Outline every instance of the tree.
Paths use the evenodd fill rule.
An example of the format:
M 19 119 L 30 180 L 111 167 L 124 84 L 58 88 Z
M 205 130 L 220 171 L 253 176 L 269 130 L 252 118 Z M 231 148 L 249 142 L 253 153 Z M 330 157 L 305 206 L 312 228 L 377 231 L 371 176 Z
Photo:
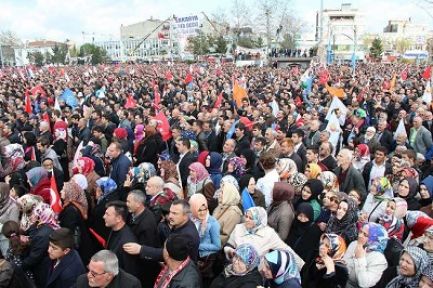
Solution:
M 12 65 L 14 65 L 15 59 L 15 53 L 14 48 L 18 48 L 22 46 L 22 42 L 15 33 L 9 30 L 3 30 L 5 31 L 0 31 L 0 47 L 2 54 L 1 52 L 3 59 L 0 60 L 5 64 Z
M 48 51 L 44 53 L 44 60 L 46 64 L 51 64 L 52 62 L 52 56 Z
M 108 60 L 107 54 L 106 50 L 93 44 L 87 43 L 83 44 L 80 48 L 79 56 L 81 57 L 88 56 L 92 55 L 92 64 L 94 65 L 102 63 Z
M 210 50 L 208 39 L 203 33 L 200 33 L 200 34 L 194 37 L 189 38 L 188 45 L 188 50 L 192 51 L 192 52 L 196 57 L 200 55 L 208 54 Z
M 404 53 L 411 48 L 411 47 L 413 43 L 410 39 L 406 38 L 400 38 L 402 39 L 397 39 L 396 44 L 395 42 L 396 47 L 396 51 L 400 53 Z
M 41 52 L 37 51 L 37 52 L 30 53 L 29 56 L 31 58 L 32 62 L 38 66 L 42 66 L 44 63 L 44 56 Z
M 77 57 L 79 52 L 74 44 L 70 50 L 69 48 L 70 57 Z
M 370 54 L 373 58 L 378 59 L 382 53 L 383 51 L 382 40 L 379 38 L 375 38 L 372 43 L 372 45 L 370 48 Z
M 215 44 L 216 46 L 215 52 L 218 53 L 225 54 L 227 51 L 227 42 L 224 38 L 223 36 L 219 36 L 216 40 Z
M 282 41 L 279 42 L 280 47 L 284 49 L 292 49 L 296 48 L 296 42 L 294 37 L 292 36 L 294 35 L 290 35 L 287 33 L 283 35 L 283 37 Z
M 262 37 L 259 37 L 256 42 L 256 44 L 258 48 L 262 48 L 264 46 L 264 42 Z
M 66 55 L 68 51 L 66 45 L 55 45 L 53 49 L 53 51 L 52 62 L 55 63 L 64 64 L 65 62 Z

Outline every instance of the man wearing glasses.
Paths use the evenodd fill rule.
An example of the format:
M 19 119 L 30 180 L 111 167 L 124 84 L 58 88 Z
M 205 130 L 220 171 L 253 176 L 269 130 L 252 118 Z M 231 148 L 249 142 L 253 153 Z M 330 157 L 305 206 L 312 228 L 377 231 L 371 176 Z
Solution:
M 141 284 L 137 278 L 119 268 L 117 256 L 112 252 L 108 250 L 101 250 L 92 256 L 88 266 L 88 273 L 80 275 L 77 280 L 75 287 L 80 288 L 93 287 L 130 288 L 141 288 Z

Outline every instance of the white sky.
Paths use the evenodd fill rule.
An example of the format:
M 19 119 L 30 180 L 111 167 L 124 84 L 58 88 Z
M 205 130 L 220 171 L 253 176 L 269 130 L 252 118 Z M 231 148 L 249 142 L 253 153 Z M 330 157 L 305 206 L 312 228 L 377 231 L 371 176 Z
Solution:
M 83 42 L 82 31 L 91 34 L 95 33 L 95 38 L 99 40 L 111 38 L 116 40 L 119 36 L 120 24 L 130 24 L 145 20 L 152 16 L 156 18 L 164 19 L 173 14 L 180 16 L 186 16 L 196 14 L 202 11 L 210 15 L 215 12 L 225 11 L 228 16 L 232 8 L 232 0 L 95 0 L 0 0 L 0 30 L 11 30 L 24 40 L 45 39 L 63 41 L 67 38 L 79 43 Z M 381 32 L 389 19 L 406 19 L 411 17 L 414 23 L 427 25 L 433 28 L 433 17 L 428 14 L 430 10 L 433 16 L 433 5 L 428 6 L 423 0 L 360 0 L 356 1 L 344 0 L 324 0 L 324 8 L 339 8 L 342 2 L 351 2 L 354 7 L 359 9 L 365 14 L 366 30 L 370 32 Z M 306 30 L 314 29 L 315 15 L 316 11 L 320 9 L 320 0 L 289 0 L 292 11 L 305 23 Z M 247 5 L 255 6 L 255 0 L 244 0 Z M 90 40 L 92 36 L 87 36 L 86 42 Z

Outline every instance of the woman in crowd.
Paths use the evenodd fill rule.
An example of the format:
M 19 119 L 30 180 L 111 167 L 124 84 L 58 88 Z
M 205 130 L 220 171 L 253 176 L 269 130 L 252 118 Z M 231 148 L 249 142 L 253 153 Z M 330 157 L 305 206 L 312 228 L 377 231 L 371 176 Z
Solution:
M 68 164 L 69 166 L 68 156 L 67 149 L 68 151 L 67 144 L 67 136 L 68 138 L 66 125 L 67 124 L 62 121 L 64 125 L 63 126 L 59 126 L 54 129 L 54 139 L 53 143 L 52 148 L 55 151 L 59 158 L 59 161 L 61 165 L 63 172 L 64 178 L 64 182 L 69 181 L 70 176 L 69 175 L 69 169 Z
M 101 147 L 99 144 L 92 144 L 86 146 L 82 148 L 80 155 L 82 157 L 87 157 L 93 160 L 95 164 L 95 165 L 94 169 L 97 174 L 102 177 L 106 175 L 105 167 L 104 162 L 104 156 L 102 152 Z
M 340 192 L 339 191 L 339 184 L 337 176 L 332 172 L 330 171 L 323 171 L 319 176 L 319 181 L 320 179 L 322 183 L 324 188 L 324 192 L 328 192 L 328 191 L 336 193 Z
M 257 268 L 260 262 L 260 258 L 255 248 L 251 245 L 247 244 L 240 245 L 235 251 L 231 263 L 227 265 L 222 273 L 216 278 L 214 280 L 210 286 L 210 288 L 256 288 L 262 284 L 262 278 Z
M 278 182 L 274 184 L 272 202 L 268 210 L 268 225 L 273 228 L 277 232 L 279 237 L 284 241 L 286 240 L 289 234 L 292 224 L 294 217 L 294 210 L 292 202 L 294 195 L 294 191 L 293 187 L 288 183 L 282 182 Z
M 222 184 L 221 190 L 218 200 L 218 205 L 214 211 L 213 215 L 218 221 L 220 225 L 220 236 L 222 245 L 225 245 L 228 239 L 236 225 L 240 223 L 242 218 L 242 212 L 239 207 L 240 197 L 239 193 L 235 186 L 228 182 Z
M 362 172 L 366 164 L 371 161 L 370 153 L 369 148 L 367 144 L 358 144 L 355 149 L 354 157 L 352 163 L 355 169 L 356 169 L 360 172 Z
M 178 171 L 177 173 L 176 165 L 173 161 L 169 160 L 163 160 L 159 162 L 159 168 L 160 176 L 164 181 L 164 189 L 168 189 L 172 191 L 177 197 L 179 199 L 183 199 L 184 197 L 183 192 L 180 185 Z
M 237 179 L 238 179 L 244 175 L 245 175 L 245 173 L 246 159 L 239 157 L 235 157 L 237 156 L 230 158 L 228 161 L 227 171 L 226 175 L 231 175 Z
M 296 164 L 292 159 L 288 158 L 279 158 L 277 162 L 276 169 L 279 174 L 280 180 L 280 181 L 287 182 L 298 172 Z
M 51 187 L 50 189 L 51 184 L 50 180 L 48 177 L 48 171 L 41 167 L 35 167 L 28 171 L 26 174 L 30 188 L 30 193 L 36 195 L 41 196 L 43 199 L 45 203 L 49 204 L 51 201 Z
M 145 130 L 145 136 L 139 143 L 136 150 L 136 154 L 134 156 L 135 161 L 133 166 L 137 166 L 143 162 L 147 162 L 151 163 L 155 166 L 157 165 L 159 149 L 160 147 L 157 133 L 156 128 L 150 125 L 146 125 Z
M 256 164 L 256 156 L 253 150 L 249 149 L 244 149 L 240 151 L 240 157 L 246 160 L 245 170 L 245 174 L 250 174 L 254 175 L 255 178 L 260 178 L 262 173 L 259 168 Z
M 386 288 L 418 288 L 421 277 L 421 272 L 425 269 L 428 264 L 428 257 L 426 252 L 420 248 L 416 247 L 409 246 L 403 250 L 401 255 L 397 272 L 398 274 L 394 279 L 389 282 Z
M 321 212 L 321 207 L 318 201 L 318 198 L 320 194 L 321 194 L 323 190 L 323 186 L 321 181 L 317 179 L 309 179 L 305 184 L 303 188 L 302 187 L 301 197 L 297 202 L 295 206 L 297 207 L 300 203 L 308 202 L 313 208 L 314 212 L 314 220 L 315 222 L 318 218 Z
M 363 223 L 368 222 L 378 222 L 380 216 L 384 214 L 388 201 L 393 198 L 393 193 L 391 184 L 386 177 L 380 177 L 372 180 L 370 187 L 370 191 L 367 196 L 366 200 L 361 211 L 361 215 L 359 221 Z
M 261 207 L 252 207 L 245 212 L 245 222 L 236 225 L 224 249 L 225 254 L 228 259 L 232 258 L 234 250 L 241 244 L 248 243 L 254 246 L 258 252 L 260 256 L 264 256 L 269 251 L 278 249 L 292 252 L 295 257 L 295 260 L 299 269 L 304 265 L 304 261 L 286 244 L 281 240 L 275 230 L 267 225 L 267 214 L 265 209 Z
M 421 206 L 424 207 L 428 206 L 433 203 L 432 202 L 433 190 L 433 176 L 429 175 L 421 181 L 419 187 L 419 191 L 421 199 L 419 201 Z
M 318 257 L 306 266 L 302 273 L 302 287 L 309 288 L 324 288 L 345 287 L 348 279 L 348 271 L 346 265 L 344 264 L 343 257 L 346 251 L 346 245 L 344 239 L 338 235 L 330 233 L 325 233 L 320 237 L 319 252 Z
M 210 152 L 208 156 L 206 157 L 205 164 L 207 170 L 213 183 L 214 183 L 215 189 L 219 189 L 220 188 L 220 184 L 222 177 L 221 167 L 223 162 L 221 154 L 216 152 Z
M 193 162 L 189 167 L 190 174 L 187 181 L 187 187 L 188 195 L 187 193 L 188 198 L 195 194 L 200 193 L 204 195 L 208 201 L 209 207 L 210 212 L 212 213 L 216 206 L 216 202 L 214 199 L 215 187 L 204 165 L 198 162 Z
M 200 239 L 198 267 L 204 280 L 207 282 L 214 277 L 213 270 L 213 265 L 217 257 L 217 252 L 221 250 L 220 228 L 220 224 L 214 217 L 209 214 L 208 204 L 206 198 L 201 194 L 195 194 L 190 197 L 189 202 L 191 209 L 191 219 L 195 225 L 198 231 Z
M 358 239 L 349 245 L 343 259 L 348 267 L 349 279 L 346 288 L 366 287 L 373 287 L 381 278 L 382 274 L 388 266 L 387 260 L 383 254 L 388 242 L 388 235 L 384 227 L 379 224 L 370 222 L 362 226 L 358 234 Z
M 263 195 L 260 191 L 256 189 L 256 182 L 254 178 L 251 174 L 246 174 L 239 179 L 239 183 L 242 201 L 241 200 L 243 211 L 245 211 L 251 207 L 259 206 L 265 208 L 265 200 Z
M 379 218 L 379 222 L 386 230 L 388 234 L 389 238 L 395 238 L 402 242 L 403 240 L 403 236 L 405 228 L 405 224 L 403 220 L 407 212 L 407 204 L 405 200 L 399 197 L 395 197 L 387 201 L 387 205 L 384 214 Z
M 10 221 L 19 222 L 19 217 L 20 213 L 18 204 L 14 199 L 10 197 L 10 188 L 9 184 L 4 183 L 0 181 L 0 225 L 5 222 Z M 9 246 L 9 242 L 1 232 L 0 234 L 0 252 L 2 255 L 6 255 L 6 252 Z
M 358 212 L 355 201 L 347 196 L 341 196 L 343 197 L 339 204 L 338 208 L 335 214 L 331 214 L 331 216 L 328 222 L 326 229 L 326 233 L 331 233 L 336 234 L 342 236 L 346 243 L 350 243 L 357 239 L 357 230 L 356 223 L 358 218 L 357 214 Z
M 37 145 L 37 139 L 36 135 L 33 132 L 27 131 L 23 133 L 23 143 L 24 141 L 23 147 L 25 155 L 24 158 L 25 161 L 36 161 L 37 159 L 37 152 L 38 154 Z
M 306 165 L 304 173 L 307 177 L 307 179 L 319 179 L 320 175 L 322 171 L 320 166 L 318 164 L 312 163 L 310 163 Z
M 279 250 L 274 250 L 265 254 L 260 264 L 260 272 L 267 283 L 271 288 L 301 288 L 301 281 L 298 267 L 294 258 L 293 254 L 287 251 Z
M 400 181 L 398 187 L 397 192 L 397 196 L 406 200 L 408 206 L 408 210 L 418 210 L 422 207 L 418 201 L 415 197 L 418 191 L 418 186 L 417 181 L 413 178 L 404 178 L 404 179 Z
M 11 144 L 1 147 L 0 147 L 2 155 L 1 159 L 0 172 L 0 179 L 4 179 L 4 177 L 14 172 L 21 171 L 25 168 L 26 164 L 24 158 L 25 156 L 23 148 L 20 144 L 13 143 L 15 144 Z
M 314 213 L 313 209 L 309 203 L 301 203 L 297 208 L 296 212 L 296 216 L 288 236 L 287 243 L 306 263 L 310 263 L 314 256 L 316 252 L 320 237 L 322 232 L 318 226 L 314 221 Z
M 274 183 L 279 182 L 279 175 L 275 168 L 276 166 L 276 161 L 274 156 L 270 153 L 264 153 L 260 158 L 260 164 L 265 172 L 265 176 L 257 180 L 257 187 L 263 194 L 265 198 L 266 207 L 269 207 L 272 201 L 272 192 Z
M 80 157 L 77 161 L 77 172 L 82 174 L 86 177 L 88 186 L 86 190 L 92 201 L 89 204 L 90 207 L 93 208 L 96 201 L 95 194 L 96 196 L 96 190 L 97 186 L 96 181 L 102 177 L 96 173 L 95 170 L 95 164 L 94 160 L 88 157 Z

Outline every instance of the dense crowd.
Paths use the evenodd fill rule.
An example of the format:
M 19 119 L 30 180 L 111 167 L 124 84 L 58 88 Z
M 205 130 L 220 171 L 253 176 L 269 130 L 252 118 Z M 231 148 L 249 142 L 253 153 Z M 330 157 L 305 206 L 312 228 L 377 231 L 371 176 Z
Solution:
M 0 74 L 0 140 L 1 154 L 0 177 L 0 287 L 156 287 L 231 287 L 379 287 L 398 288 L 433 287 L 433 121 L 431 91 L 431 67 L 397 64 L 359 63 L 354 71 L 348 66 L 311 64 L 308 68 L 236 67 L 232 65 L 169 64 L 148 65 L 130 64 L 87 66 L 4 68 Z

